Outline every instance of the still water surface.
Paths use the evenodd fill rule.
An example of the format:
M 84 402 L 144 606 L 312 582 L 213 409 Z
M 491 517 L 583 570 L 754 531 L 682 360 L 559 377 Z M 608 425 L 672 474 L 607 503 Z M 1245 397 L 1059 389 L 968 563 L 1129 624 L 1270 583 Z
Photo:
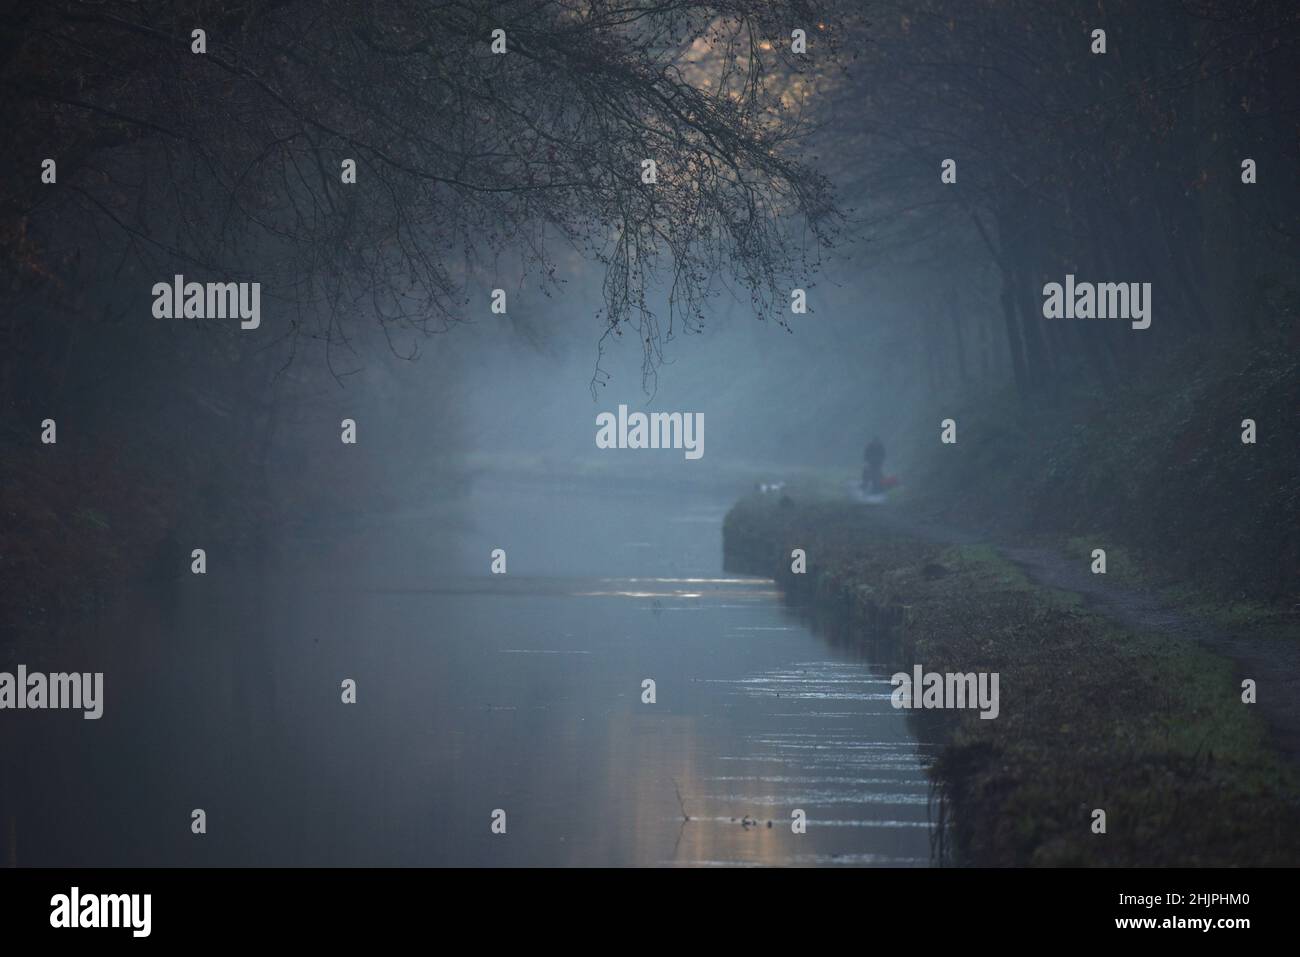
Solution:
M 889 701 L 888 670 L 865 659 L 864 646 L 830 644 L 784 605 L 772 581 L 723 572 L 721 522 L 731 500 L 642 492 L 611 494 L 483 481 L 459 508 L 415 511 L 282 538 L 257 561 L 209 552 L 207 577 L 186 577 L 169 601 L 140 598 L 43 664 L 49 670 L 105 670 L 105 716 L 97 723 L 69 713 L 13 713 L 5 762 L 6 857 L 19 864 L 528 865 L 928 865 L 932 857 L 926 751 Z M 489 575 L 491 550 L 506 549 L 508 574 Z M 207 835 L 190 833 L 193 808 L 207 811 Z M 342 704 L 340 683 L 356 680 L 357 704 Z M 506 811 L 506 835 L 490 833 L 493 810 Z M 807 813 L 806 834 L 791 832 L 793 810 Z M 643 680 L 655 681 L 656 703 L 642 703 Z

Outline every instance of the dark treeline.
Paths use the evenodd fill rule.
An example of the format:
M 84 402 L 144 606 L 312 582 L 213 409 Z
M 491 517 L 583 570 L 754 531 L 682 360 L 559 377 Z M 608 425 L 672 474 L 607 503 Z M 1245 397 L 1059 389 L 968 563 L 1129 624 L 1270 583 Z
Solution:
M 891 343 L 871 371 L 891 388 L 878 395 L 879 430 L 891 437 L 910 487 L 956 523 L 1000 525 L 1008 533 L 1084 536 L 1133 547 L 1146 574 L 1291 607 L 1300 591 L 1296 429 L 1300 382 L 1296 359 L 1300 247 L 1300 10 L 1292 3 L 949 3 L 924 1 L 872 4 L 867 35 L 843 84 L 835 86 L 818 152 L 865 227 L 860 259 L 907 307 L 881 319 Z M 1125 320 L 1045 318 L 1044 287 L 1069 276 L 1088 283 L 1150 283 L 1150 327 L 1136 330 Z M 935 444 L 940 421 L 959 421 L 963 439 L 949 450 Z M 1258 444 L 1242 444 L 1247 420 L 1261 429 Z
M 0 205 L 7 317 L 1 390 L 7 415 L 61 383 L 72 342 L 125 316 L 104 345 L 130 343 L 136 366 L 171 363 L 176 347 L 135 317 L 141 302 L 130 268 L 148 280 L 187 269 L 198 280 L 250 276 L 266 286 L 275 345 L 243 365 L 255 381 L 310 350 L 332 376 L 356 369 L 354 338 L 373 328 L 397 356 L 418 356 L 428 335 L 484 313 L 491 288 L 517 289 L 526 276 L 558 290 L 570 252 L 600 265 L 603 307 L 593 334 L 637 339 L 652 374 L 664 339 L 701 321 L 719 291 L 742 295 L 760 316 L 784 317 L 790 289 L 814 284 L 821 251 L 842 235 L 839 211 L 850 207 L 867 266 L 911 266 L 911 296 L 927 318 L 912 334 L 932 385 L 1012 380 L 1022 395 L 1040 397 L 1074 378 L 1109 386 L 1182 333 L 1250 335 L 1277 321 L 1297 249 L 1300 197 L 1296 126 L 1300 14 L 1290 2 L 1031 3 L 878 2 L 867 6 L 805 3 L 355 4 L 68 3 L 13 5 L 0 58 L 9 142 Z M 1152 283 L 1154 327 L 1136 335 L 1119 323 L 1043 322 L 1041 287 L 1070 273 L 1083 280 Z M 88 274 L 106 278 L 118 298 L 95 287 L 93 306 L 68 301 L 89 288 Z M 811 35 L 808 54 L 791 52 L 790 27 L 803 24 Z M 652 190 L 640 181 L 643 159 L 656 159 L 664 174 Z M 43 159 L 57 161 L 58 184 L 41 182 Z M 955 160 L 956 184 L 939 181 L 943 160 Z M 1258 184 L 1241 183 L 1243 160 L 1254 161 Z M 495 28 L 514 57 L 490 52 Z M 355 184 L 340 175 L 345 160 L 358 164 Z
M 9 152 L 3 206 L 9 269 L 49 270 L 52 239 L 31 234 L 34 226 L 122 231 L 136 255 L 202 272 L 248 271 L 285 300 L 282 334 L 317 336 L 334 359 L 363 320 L 378 325 L 401 356 L 418 352 L 417 338 L 482 313 L 490 288 L 518 286 L 523 271 L 553 284 L 557 255 L 571 248 L 604 265 L 604 331 L 635 334 L 651 363 L 662 335 L 699 317 L 711 285 L 729 276 L 763 309 L 785 305 L 789 289 L 836 227 L 827 181 L 795 156 L 798 117 L 785 115 L 774 82 L 802 67 L 784 46 L 759 51 L 757 38 L 783 35 L 791 22 L 817 22 L 810 4 L 726 3 L 436 4 L 276 3 L 237 5 L 66 2 L 18 9 L 3 52 L 9 127 L 20 139 Z M 673 289 L 666 314 L 649 308 L 647 287 L 657 279 Z M 59 160 L 59 190 L 50 190 L 34 173 L 47 155 Z M 642 187 L 646 159 L 663 168 L 654 190 Z M 680 56 L 694 48 L 702 64 L 684 65 Z M 492 51 L 494 29 L 502 31 L 503 56 Z M 818 36 L 830 56 L 833 31 Z
M 1011 377 L 1020 393 L 1039 402 L 1072 380 L 1109 386 L 1132 377 L 1143 362 L 1190 335 L 1249 337 L 1281 325 L 1295 306 L 1294 267 L 1300 248 L 1300 167 L 1296 126 L 1300 96 L 1300 10 L 1286 2 L 966 3 L 910 1 L 871 4 L 871 22 L 849 80 L 834 99 L 834 148 L 824 152 L 833 175 L 861 205 L 873 243 L 865 258 L 911 264 L 921 275 L 917 300 L 929 316 L 922 348 L 931 373 L 954 385 L 988 374 Z M 1044 321 L 1041 289 L 1071 273 L 1081 281 L 1150 282 L 1153 288 L 1153 326 L 1139 332 L 1120 322 Z M 990 370 L 979 362 L 981 344 L 995 338 L 1004 346 Z M 956 160 L 956 184 L 941 184 L 941 161 Z M 1254 160 L 1258 183 L 1243 184 L 1243 160 Z M 1093 30 L 1105 30 L 1105 53 L 1094 53 Z
M 461 439 L 462 385 L 481 371 L 447 358 L 440 334 L 489 316 L 491 295 L 588 293 L 566 300 L 595 356 L 593 390 L 608 381 L 602 352 L 620 343 L 639 355 L 644 388 L 652 391 L 668 344 L 722 312 L 798 326 L 790 291 L 809 289 L 808 351 L 793 361 L 755 346 L 749 366 L 719 361 L 715 393 L 737 412 L 716 447 L 745 449 L 745 416 L 758 409 L 751 446 L 820 464 L 856 456 L 862 428 L 883 431 L 898 461 L 935 431 L 932 398 L 1013 393 L 1022 410 L 1134 382 L 1183 340 L 1262 341 L 1294 327 L 1300 164 L 1296 148 L 1300 11 L 1290 2 L 967 3 L 938 0 L 869 3 L 745 0 L 540 3 L 156 2 L 53 2 L 7 4 L 0 58 L 6 148 L 0 161 L 0 425 L 6 495 L 24 519 L 4 554 L 39 553 L 41 537 L 67 542 L 134 520 L 140 539 L 155 540 L 239 503 L 242 520 L 283 512 L 286 496 L 311 515 L 364 479 L 312 458 L 368 380 L 370 400 L 427 414 L 396 416 L 385 439 L 387 475 L 431 468 L 420 452 L 453 450 Z M 260 281 L 264 320 L 254 335 L 231 322 L 153 320 L 149 289 L 178 273 L 193 281 Z M 1073 273 L 1080 281 L 1152 283 L 1152 324 L 1043 319 L 1042 286 Z M 81 439 L 49 450 L 34 444 L 46 417 Z M 523 337 L 543 337 L 537 311 L 501 319 Z M 823 282 L 825 261 L 847 249 L 852 273 Z M 805 423 L 840 420 L 850 410 L 850 425 L 829 442 Z M 1247 158 L 1259 181 L 1241 182 Z M 871 321 L 833 324 L 860 311 Z M 957 182 L 940 179 L 950 158 Z
M 338 505 L 379 506 L 398 475 L 430 485 L 430 455 L 455 447 L 459 425 L 457 382 L 474 375 L 440 357 L 439 334 L 488 315 L 492 290 L 561 289 L 574 262 L 594 263 L 599 306 L 591 308 L 590 344 L 634 339 L 647 381 L 661 359 L 661 342 L 702 319 L 720 284 L 742 292 L 757 310 L 778 316 L 798 280 L 835 236 L 840 221 L 827 180 L 799 158 L 800 116 L 781 102 L 780 84 L 806 66 L 782 44 L 760 52 L 759 39 L 789 34 L 787 23 L 806 23 L 829 60 L 841 27 L 804 2 L 575 3 L 275 2 L 239 4 L 62 1 L 7 5 L 0 49 L 0 91 L 8 140 L 0 169 L 0 414 L 8 524 L 4 550 L 16 594 L 77 590 L 89 567 L 121 568 L 190 525 L 257 534 L 292 504 L 305 517 Z M 153 319 L 149 290 L 178 274 L 197 282 L 260 282 L 264 320 L 252 335 L 233 322 Z M 359 402 L 345 387 L 370 376 L 364 399 L 386 412 L 379 456 L 346 475 L 337 458 L 313 459 Z M 60 446 L 36 444 L 46 419 L 58 422 Z M 393 369 L 422 356 L 433 360 L 399 381 Z M 658 162 L 658 181 L 646 184 L 645 160 Z M 385 483 L 366 482 L 365 468 L 382 471 Z M 267 497 L 276 484 L 295 502 Z

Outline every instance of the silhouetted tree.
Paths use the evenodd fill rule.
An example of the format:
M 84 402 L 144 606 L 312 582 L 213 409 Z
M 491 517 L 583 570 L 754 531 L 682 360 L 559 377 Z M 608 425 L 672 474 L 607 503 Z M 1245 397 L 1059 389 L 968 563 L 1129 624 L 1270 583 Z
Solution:
M 485 310 L 491 288 L 518 284 L 521 269 L 502 266 L 503 256 L 547 282 L 558 281 L 556 249 L 572 248 L 604 265 L 604 334 L 636 334 L 651 373 L 662 337 L 700 318 L 704 302 L 728 281 L 746 290 L 757 310 L 777 317 L 838 225 L 829 182 L 800 161 L 801 107 L 789 84 L 809 60 L 791 52 L 791 29 L 804 28 L 816 57 L 834 57 L 841 23 L 807 0 L 519 0 L 492 4 L 419 0 L 228 3 L 55 0 L 10 12 L 0 53 L 6 130 L 11 132 L 0 198 L 0 234 L 10 267 L 29 277 L 48 268 L 48 232 L 54 224 L 81 237 L 108 226 L 129 236 L 131 253 L 213 274 L 237 270 L 274 288 L 296 317 L 290 327 L 344 345 L 358 314 L 376 319 L 386 331 L 436 332 Z M 38 183 L 44 156 L 60 164 L 57 190 Z M 651 307 L 650 287 L 660 280 L 670 292 L 665 316 Z M 642 182 L 644 160 L 656 162 L 657 184 Z M 206 53 L 193 52 L 192 30 L 206 31 Z M 356 184 L 343 183 L 343 161 L 356 161 Z M 505 53 L 493 53 L 493 30 L 502 30 Z

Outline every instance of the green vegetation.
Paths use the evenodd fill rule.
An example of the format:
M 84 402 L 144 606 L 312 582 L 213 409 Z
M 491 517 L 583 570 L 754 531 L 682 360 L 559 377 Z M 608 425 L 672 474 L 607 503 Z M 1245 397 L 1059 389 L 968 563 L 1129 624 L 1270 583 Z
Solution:
M 885 628 L 894 638 L 892 668 L 917 663 L 932 671 L 995 671 L 1000 674 L 1001 714 L 995 721 L 980 720 L 974 711 L 920 712 L 918 731 L 940 745 L 932 773 L 949 803 L 957 861 L 977 865 L 1293 865 L 1300 857 L 1300 779 L 1268 746 L 1265 727 L 1253 709 L 1242 704 L 1228 664 L 1191 641 L 1127 630 L 1083 609 L 1075 597 L 1036 586 L 989 546 L 935 546 L 884 531 L 872 509 L 793 496 L 796 504 L 781 505 L 770 496 L 753 496 L 735 506 L 723 528 L 729 565 L 776 576 L 791 595 L 831 609 L 864 637 Z M 808 553 L 807 575 L 790 574 L 790 550 L 798 546 Z M 1107 811 L 1107 834 L 1091 833 L 1092 809 Z
M 1058 543 L 1070 540 L 1076 550 L 1106 547 L 1110 574 L 1157 588 L 1193 584 L 1216 599 L 1294 609 L 1300 605 L 1300 448 L 1296 440 L 1300 400 L 1300 355 L 1288 342 L 1289 333 L 1273 333 L 1234 349 L 1217 342 L 1194 340 L 1130 384 L 1101 394 L 1071 395 L 1030 408 L 998 401 L 960 412 L 957 445 L 930 444 L 914 463 L 920 479 L 912 483 L 911 496 L 957 524 L 968 524 L 976 517 L 992 521 L 1011 534 L 1050 536 Z M 1257 444 L 1241 442 L 1243 419 L 1256 421 Z

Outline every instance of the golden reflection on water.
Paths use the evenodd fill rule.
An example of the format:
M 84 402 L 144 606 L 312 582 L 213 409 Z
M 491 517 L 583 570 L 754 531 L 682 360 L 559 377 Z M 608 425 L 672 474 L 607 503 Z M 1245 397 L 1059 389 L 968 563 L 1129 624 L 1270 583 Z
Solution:
M 606 742 L 604 791 L 614 810 L 592 833 L 590 842 L 570 848 L 570 863 L 590 864 L 594 861 L 628 861 L 667 866 L 722 862 L 735 866 L 789 864 L 794 847 L 786 840 L 791 834 L 788 821 L 770 817 L 771 809 L 744 807 L 726 808 L 696 796 L 709 793 L 709 779 L 725 770 L 698 747 L 699 743 L 719 734 L 720 716 L 711 717 L 703 728 L 696 716 L 669 714 L 611 714 Z M 758 820 L 757 826 L 744 827 L 740 821 L 747 813 Z M 683 812 L 692 819 L 683 821 Z

